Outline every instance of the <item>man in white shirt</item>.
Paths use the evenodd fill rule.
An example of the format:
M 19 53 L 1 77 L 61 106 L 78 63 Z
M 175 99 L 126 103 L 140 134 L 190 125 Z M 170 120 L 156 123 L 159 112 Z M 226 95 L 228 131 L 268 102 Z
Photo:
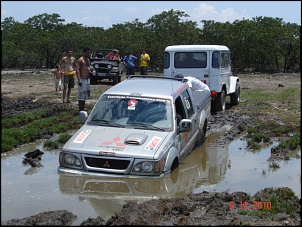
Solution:
M 181 75 L 183 74 L 179 74 L 174 77 L 176 78 L 181 78 L 185 79 L 185 81 L 191 89 L 192 91 L 196 90 L 203 91 L 210 91 L 209 87 L 204 83 L 198 79 L 194 77 L 186 76 Z

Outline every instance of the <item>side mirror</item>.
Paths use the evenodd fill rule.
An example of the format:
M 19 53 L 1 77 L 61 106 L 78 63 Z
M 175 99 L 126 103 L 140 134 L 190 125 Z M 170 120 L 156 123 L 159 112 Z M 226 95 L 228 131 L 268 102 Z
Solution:
M 79 116 L 81 122 L 84 123 L 85 123 L 88 117 L 88 115 L 86 111 L 80 111 Z
M 192 130 L 192 121 L 189 119 L 182 119 L 179 124 L 178 127 L 178 131 L 179 133 L 184 132 L 188 132 Z

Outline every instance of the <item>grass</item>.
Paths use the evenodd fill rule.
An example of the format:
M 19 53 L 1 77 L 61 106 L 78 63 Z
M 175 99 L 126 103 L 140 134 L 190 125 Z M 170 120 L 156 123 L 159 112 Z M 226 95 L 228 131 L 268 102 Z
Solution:
M 246 88 L 241 88 L 241 99 L 245 99 L 249 101 L 233 107 L 233 110 L 239 113 L 253 115 L 257 125 L 246 129 L 248 146 L 254 150 L 258 150 L 266 143 L 270 143 L 272 138 L 277 137 L 286 138 L 274 150 L 285 149 L 294 150 L 300 148 L 301 110 L 301 89 L 287 88 L 285 87 L 281 89 L 268 90 L 257 88 L 256 89 Z M 59 106 L 53 106 L 48 108 L 45 108 L 28 113 L 23 113 L 14 115 L 10 115 L 2 117 L 2 148 L 1 152 L 6 152 L 24 143 L 27 143 L 42 138 L 46 135 L 52 135 L 56 133 L 64 133 L 71 129 L 78 129 L 81 125 L 78 118 L 78 112 L 77 108 L 70 108 Z M 17 80 L 26 77 L 26 79 L 40 80 L 49 78 L 50 74 L 38 74 L 24 73 L 14 77 Z M 97 98 L 104 92 L 98 85 L 94 85 L 92 96 Z M 13 75 L 7 74 L 3 74 L 1 79 L 9 79 Z M 94 107 L 89 103 L 85 108 L 88 112 Z M 252 75 L 239 75 L 239 78 L 244 77 L 255 77 Z
M 2 145 L 1 152 L 6 152 L 11 150 L 22 144 L 29 143 L 42 138 L 46 135 L 53 135 L 56 133 L 63 133 L 73 129 L 77 129 L 81 127 L 82 123 L 79 121 L 78 110 L 74 108 L 70 107 L 59 107 L 53 106 L 55 107 L 44 108 L 44 109 L 35 111 L 31 113 L 25 113 L 13 115 L 8 115 L 2 118 L 2 131 L 1 135 L 2 139 Z M 62 138 L 58 141 L 64 141 L 67 136 L 66 135 Z
M 297 217 L 300 213 L 300 204 L 299 199 L 291 189 L 287 187 L 281 188 L 266 188 L 261 192 L 256 193 L 253 198 L 251 198 L 248 202 L 250 205 L 247 210 L 241 209 L 238 212 L 239 214 L 253 216 L 259 216 L 264 215 L 268 213 L 271 215 L 276 215 L 280 213 L 284 213 L 288 214 L 292 217 Z
M 252 115 L 257 125 L 246 129 L 247 134 L 246 137 L 249 148 L 253 150 L 259 150 L 264 145 L 271 142 L 272 139 L 277 137 L 282 138 L 283 141 L 274 149 L 287 149 L 292 150 L 299 149 L 301 143 L 300 139 L 301 121 L 301 85 L 298 89 L 287 87 L 280 89 L 270 89 L 268 90 L 259 88 L 253 89 L 249 88 L 249 87 L 241 89 L 241 99 L 249 101 L 234 107 L 234 110 L 240 113 Z M 259 77 L 255 76 L 254 78 L 256 81 Z M 244 75 L 241 77 L 249 76 L 251 75 Z
M 58 139 L 54 140 L 54 141 L 49 139 L 44 142 L 43 147 L 46 148 L 53 150 L 54 149 L 58 149 L 62 146 L 61 145 L 67 142 L 70 137 L 71 139 L 71 135 L 64 133 L 65 134 L 61 134 Z

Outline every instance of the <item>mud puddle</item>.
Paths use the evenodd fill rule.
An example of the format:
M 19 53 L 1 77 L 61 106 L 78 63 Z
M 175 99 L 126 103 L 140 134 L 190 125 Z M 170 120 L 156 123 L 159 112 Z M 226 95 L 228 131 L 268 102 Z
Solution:
M 257 152 L 250 152 L 245 149 L 247 142 L 237 139 L 226 145 L 217 145 L 215 141 L 221 133 L 212 133 L 207 136 L 206 142 L 202 146 L 195 149 L 180 165 L 177 170 L 161 178 L 122 178 L 118 177 L 110 178 L 103 177 L 75 176 L 62 175 L 57 173 L 59 151 L 45 151 L 42 147 L 42 141 L 26 145 L 14 151 L 1 155 L 1 221 L 17 218 L 27 217 L 45 211 L 65 209 L 79 216 L 71 225 L 78 225 L 89 217 L 94 218 L 99 216 L 106 220 L 116 213 L 120 212 L 124 204 L 131 201 L 144 201 L 155 198 L 164 198 L 181 197 L 191 192 L 196 193 L 204 191 L 228 192 L 242 191 L 252 194 L 267 187 L 289 187 L 301 198 L 301 159 L 275 162 L 280 167 L 276 169 L 272 168 L 267 160 L 270 155 L 270 150 L 276 143 Z M 33 168 L 28 165 L 24 166 L 22 162 L 24 154 L 38 148 L 44 152 L 41 162 L 44 167 L 38 168 Z M 301 150 L 297 153 L 301 156 Z

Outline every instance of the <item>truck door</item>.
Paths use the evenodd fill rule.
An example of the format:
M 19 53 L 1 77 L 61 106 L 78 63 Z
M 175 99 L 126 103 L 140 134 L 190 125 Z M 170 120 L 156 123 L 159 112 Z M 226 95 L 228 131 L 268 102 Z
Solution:
M 210 78 L 210 84 L 212 85 L 210 88 L 211 91 L 215 90 L 217 93 L 221 92 L 223 86 L 225 86 L 228 95 L 229 87 L 230 87 L 229 78 L 231 72 L 230 63 L 230 52 L 228 51 L 214 51 L 212 52 L 211 53 L 211 57 Z
M 194 136 L 196 136 L 196 134 L 195 134 L 198 130 L 199 122 L 198 122 L 196 109 L 193 103 L 192 96 L 188 89 L 190 89 L 191 88 L 187 88 L 183 93 L 182 91 L 182 96 L 185 106 L 184 106 L 186 113 L 186 118 L 191 120 L 192 122 L 192 130 L 188 132 L 189 140 L 190 141 L 189 144 L 187 144 L 188 149 L 186 149 L 190 152 L 192 151 L 195 145 L 195 140 Z
M 195 145 L 195 142 L 194 135 L 197 130 L 198 126 L 196 109 L 193 106 L 193 101 L 190 96 L 188 90 L 184 90 L 186 91 L 183 91 L 180 97 L 176 99 L 176 113 L 180 115 L 181 119 L 190 119 L 192 122 L 192 130 L 188 132 L 185 132 L 179 133 L 178 138 L 178 142 L 179 142 L 178 146 L 180 159 L 181 160 L 189 154 L 193 149 Z

